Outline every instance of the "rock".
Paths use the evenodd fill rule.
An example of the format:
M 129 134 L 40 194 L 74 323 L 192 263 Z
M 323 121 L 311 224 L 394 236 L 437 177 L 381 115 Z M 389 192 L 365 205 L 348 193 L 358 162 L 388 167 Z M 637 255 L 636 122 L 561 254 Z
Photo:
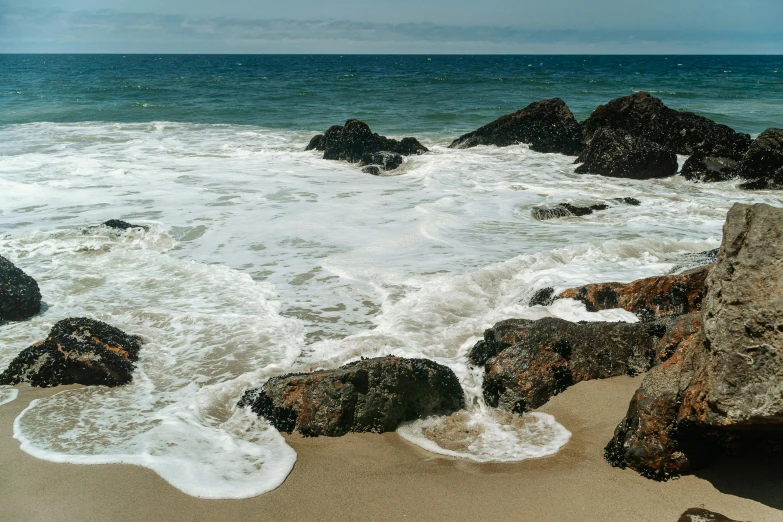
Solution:
M 369 165 L 371 166 L 366 166 L 362 168 L 362 172 L 365 173 L 377 176 L 381 176 L 382 172 L 380 167 L 375 165 Z
M 735 204 L 728 214 L 718 258 L 706 281 L 706 293 L 702 303 L 702 328 L 677 347 L 675 354 L 648 374 L 630 404 L 628 412 L 605 450 L 606 459 L 616 467 L 629 467 L 650 478 L 664 480 L 706 465 L 716 455 L 728 450 L 737 451 L 748 447 L 773 450 L 783 439 L 783 314 L 783 267 L 778 262 L 783 252 L 783 210 L 762 204 L 752 206 Z
M 18 321 L 30 318 L 38 314 L 41 308 L 41 296 L 39 287 L 36 281 L 4 257 L 0 255 L 0 321 Z
M 548 207 L 535 207 L 531 210 L 531 214 L 534 219 L 541 220 L 547 220 L 562 217 L 566 217 L 575 216 L 579 217 L 591 214 L 595 211 L 605 210 L 609 208 L 607 204 L 600 203 L 589 205 L 576 205 L 569 203 L 561 203 L 554 206 Z
M 120 330 L 100 321 L 84 318 L 69 318 L 56 323 L 45 340 L 31 346 L 20 353 L 0 376 L 0 384 L 13 385 L 23 382 L 40 387 L 48 387 L 66 384 L 101 385 L 114 386 L 126 384 L 132 381 L 133 363 L 138 360 L 138 352 L 142 344 L 139 337 L 126 334 Z
M 381 136 L 372 132 L 367 124 L 355 119 L 350 119 L 342 126 L 336 125 L 331 127 L 322 135 L 314 136 L 305 150 L 324 150 L 323 158 L 331 160 L 341 160 L 364 165 L 379 165 L 381 169 L 390 170 L 398 167 L 402 162 L 402 156 L 428 152 L 428 149 L 419 143 L 415 138 L 407 137 L 399 141 Z M 378 153 L 385 153 L 380 157 Z
M 535 151 L 547 153 L 553 152 L 568 155 L 578 155 L 584 147 L 581 128 L 566 104 L 559 97 L 533 103 L 514 113 L 506 115 L 474 131 L 457 138 L 449 147 L 454 148 L 468 148 L 480 145 L 493 145 L 501 147 L 522 143 L 530 144 L 530 148 Z
M 645 323 L 599 322 L 572 323 L 558 318 L 546 318 L 535 321 L 515 319 L 500 322 L 485 332 L 484 339 L 474 347 L 469 356 L 474 364 L 484 366 L 483 396 L 488 405 L 518 413 L 537 408 L 573 384 L 586 380 L 605 378 L 620 375 L 634 375 L 648 370 L 654 362 L 659 340 L 657 328 Z
M 653 277 L 637 280 L 630 283 L 598 283 L 565 290 L 558 295 L 559 298 L 572 298 L 584 303 L 588 311 L 593 312 L 606 309 L 621 308 L 635 314 L 643 321 L 649 321 L 659 318 L 684 314 L 700 310 L 701 302 L 704 296 L 704 284 L 710 269 L 710 266 L 703 266 L 679 274 Z
M 597 174 L 614 177 L 637 179 L 645 179 L 665 177 L 676 174 L 678 166 L 677 159 L 673 149 L 667 147 L 641 137 L 636 137 L 624 131 L 605 128 L 600 128 L 593 136 L 580 156 L 576 159 L 575 163 L 581 163 L 574 172 L 581 174 Z
M 687 253 L 676 256 L 678 263 L 666 274 L 672 275 L 684 272 L 686 270 L 692 269 L 714 264 L 717 258 L 718 250 L 717 248 L 712 250 L 694 253 Z
M 678 520 L 678 522 L 741 522 L 729 518 L 721 514 L 713 512 L 700 508 L 690 508 L 683 513 Z
M 775 188 L 783 187 L 783 129 L 770 128 L 766 130 L 754 140 L 742 159 L 739 169 L 739 176 L 752 182 L 741 185 L 741 188 L 752 189 Z
M 641 201 L 635 198 L 631 197 L 624 197 L 620 198 L 614 198 L 614 202 L 615 201 L 631 206 L 639 206 L 641 203 Z
M 708 155 L 701 151 L 696 151 L 685 163 L 681 171 L 682 177 L 690 181 L 707 182 L 715 182 L 726 181 L 736 177 L 739 165 L 739 162 L 731 158 Z
M 247 391 L 239 403 L 240 407 L 249 406 L 252 411 L 270 421 L 278 430 L 289 433 L 297 431 L 306 436 L 341 436 L 349 432 L 384 432 L 394 430 L 401 422 L 435 414 L 449 414 L 464 407 L 464 394 L 457 378 L 451 369 L 426 359 L 410 359 L 389 356 L 353 362 L 335 370 L 326 370 L 305 374 L 292 374 L 270 379 L 264 386 Z
M 709 152 L 714 150 L 726 151 L 732 159 L 739 160 L 750 145 L 750 137 L 746 134 L 737 133 L 733 129 L 692 113 L 676 111 L 667 107 L 662 101 L 645 92 L 640 92 L 633 95 L 615 99 L 604 105 L 600 105 L 582 125 L 586 142 L 592 141 L 601 129 L 608 129 L 624 131 L 634 137 L 659 144 L 666 150 L 670 149 L 679 154 L 691 154 L 698 150 Z
M 103 226 L 119 230 L 126 230 L 136 228 L 147 230 L 150 228 L 144 225 L 137 225 L 129 223 L 125 221 L 114 219 L 112 219 L 102 223 Z
M 548 287 L 537 290 L 532 297 L 529 302 L 529 306 L 548 306 L 558 298 L 554 296 L 554 289 L 551 287 Z

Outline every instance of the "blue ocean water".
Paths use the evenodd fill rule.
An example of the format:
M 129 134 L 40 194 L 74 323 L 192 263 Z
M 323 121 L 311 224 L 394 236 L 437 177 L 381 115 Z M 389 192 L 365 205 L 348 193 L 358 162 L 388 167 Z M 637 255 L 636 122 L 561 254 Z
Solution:
M 0 55 L 0 124 L 46 121 L 55 122 L 105 121 L 118 122 L 162 121 L 253 125 L 272 129 L 319 130 L 353 117 L 365 120 L 379 133 L 441 136 L 458 135 L 540 99 L 562 97 L 580 121 L 600 103 L 641 90 L 653 93 L 675 109 L 692 111 L 753 135 L 783 122 L 783 56 L 512 56 L 207 55 Z

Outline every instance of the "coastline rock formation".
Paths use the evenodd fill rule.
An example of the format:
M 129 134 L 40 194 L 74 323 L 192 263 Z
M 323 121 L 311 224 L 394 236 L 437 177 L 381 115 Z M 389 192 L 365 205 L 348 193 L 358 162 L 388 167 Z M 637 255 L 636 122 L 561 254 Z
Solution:
M 40 387 L 49 387 L 67 384 L 75 384 L 117 386 L 129 383 L 132 379 L 133 363 L 138 360 L 138 352 L 142 344 L 139 337 L 127 334 L 118 329 L 100 321 L 84 318 L 69 318 L 56 323 L 45 340 L 37 343 L 22 351 L 0 376 L 0 385 L 13 385 L 23 382 Z
M 280 431 L 290 433 L 296 431 L 305 436 L 342 436 L 349 432 L 380 432 L 393 431 L 401 422 L 440 413 L 449 414 L 464 407 L 464 394 L 457 378 L 451 369 L 426 359 L 410 359 L 388 356 L 352 362 L 337 369 L 300 374 L 291 374 L 272 378 L 262 387 L 248 390 L 239 403 L 240 407 L 248 406 L 258 415 L 265 418 Z
M 557 298 L 570 298 L 583 302 L 589 312 L 617 308 L 622 308 L 637 315 L 642 321 L 649 321 L 666 317 L 681 315 L 700 310 L 702 300 L 704 296 L 704 285 L 711 266 L 703 266 L 674 275 L 658 276 L 637 280 L 630 283 L 598 283 L 565 290 L 559 294 Z
M 598 128 L 590 139 L 581 155 L 574 161 L 581 164 L 574 171 L 579 174 L 596 174 L 614 177 L 637 179 L 646 179 L 672 176 L 676 173 L 678 166 L 676 155 L 673 149 L 640 136 L 634 135 L 624 130 L 608 128 Z
M 35 280 L 4 257 L 0 255 L 0 321 L 18 321 L 30 318 L 38 314 L 41 308 L 41 296 L 39 286 Z
M 553 98 L 533 103 L 514 113 L 502 116 L 496 120 L 474 131 L 461 136 L 452 142 L 449 148 L 468 148 L 480 145 L 493 145 L 501 147 L 522 143 L 529 144 L 532 150 L 545 153 L 556 153 L 575 156 L 582 151 L 584 144 L 580 126 L 564 101 L 558 98 Z
M 337 125 L 330 127 L 324 134 L 313 137 L 305 150 L 316 150 L 324 152 L 323 159 L 336 160 L 342 160 L 352 163 L 358 163 L 362 166 L 373 166 L 377 169 L 368 169 L 368 172 L 377 173 L 398 168 L 403 162 L 402 156 L 408 156 L 414 154 L 420 154 L 430 151 L 414 138 L 408 136 L 400 141 L 384 137 L 372 132 L 367 124 L 355 119 L 348 119 L 344 126 Z
M 741 185 L 740 188 L 749 189 L 770 189 L 783 188 L 783 129 L 770 128 L 766 130 L 753 141 L 740 163 L 739 176 L 749 181 Z
M 670 359 L 650 371 L 632 400 L 627 413 L 605 450 L 605 458 L 615 467 L 629 467 L 650 478 L 664 480 L 704 466 L 718 453 L 748 445 L 757 449 L 772 448 L 783 439 L 783 269 L 779 261 L 783 255 L 783 210 L 764 204 L 749 205 L 735 204 L 728 214 L 718 258 L 706 281 L 707 290 L 702 305 L 703 328 L 686 343 L 682 343 Z

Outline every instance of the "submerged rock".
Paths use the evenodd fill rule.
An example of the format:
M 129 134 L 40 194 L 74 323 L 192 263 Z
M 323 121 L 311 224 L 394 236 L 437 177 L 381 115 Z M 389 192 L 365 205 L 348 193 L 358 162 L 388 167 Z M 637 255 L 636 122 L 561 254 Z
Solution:
M 754 140 L 742 159 L 739 170 L 739 176 L 749 181 L 739 187 L 749 189 L 783 188 L 783 129 L 770 128 L 766 130 Z
M 35 280 L 4 257 L 0 255 L 0 321 L 18 321 L 30 318 L 38 314 L 41 308 L 41 296 L 39 286 Z
M 783 255 L 783 210 L 763 204 L 749 205 L 735 204 L 728 214 L 718 258 L 706 281 L 706 294 L 702 303 L 703 328 L 677 348 L 673 356 L 648 374 L 631 402 L 627 413 L 605 450 L 606 459 L 616 467 L 630 467 L 647 477 L 664 480 L 703 466 L 719 453 L 729 448 L 737 449 L 746 444 L 758 449 L 771 448 L 783 438 L 783 326 L 783 268 L 778 261 Z
M 592 214 L 595 211 L 607 210 L 609 206 L 603 203 L 599 203 L 588 205 L 577 205 L 569 203 L 562 203 L 549 207 L 535 207 L 531 210 L 531 214 L 534 219 L 541 220 L 547 220 L 556 218 L 574 216 L 579 217 Z
M 139 225 L 128 223 L 128 222 L 116 219 L 111 219 L 101 224 L 106 227 L 121 230 L 125 230 L 137 228 L 147 230 L 150 228 L 144 225 Z
M 292 374 L 270 379 L 264 386 L 247 391 L 239 403 L 240 407 L 249 406 L 252 411 L 270 421 L 278 430 L 289 433 L 297 431 L 306 436 L 340 436 L 350 432 L 383 432 L 395 430 L 401 422 L 437 414 L 449 414 L 464 407 L 464 395 L 458 379 L 450 368 L 425 359 L 410 359 L 389 356 L 353 362 L 334 370 L 326 370 L 303 374 Z
M 138 360 L 138 352 L 142 343 L 139 337 L 127 334 L 118 329 L 100 321 L 84 318 L 69 318 L 56 323 L 45 340 L 31 346 L 20 353 L 0 376 L 0 384 L 11 385 L 26 382 L 33 386 L 48 387 L 66 384 L 75 384 L 117 386 L 129 383 L 132 379 L 133 363 Z
M 690 508 L 681 515 L 677 522 L 741 522 L 729 518 L 719 513 L 700 508 Z
M 554 294 L 554 289 L 551 287 L 548 287 L 537 290 L 532 297 L 529 302 L 529 306 L 547 306 L 553 303 L 557 298 Z
M 580 156 L 576 159 L 575 163 L 581 163 L 574 172 L 581 174 L 596 174 L 614 177 L 637 179 L 645 179 L 665 177 L 676 174 L 678 166 L 676 155 L 673 149 L 642 137 L 635 136 L 623 130 L 601 128 L 596 131 Z
M 391 170 L 397 168 L 402 162 L 402 156 L 428 152 L 428 149 L 412 137 L 406 137 L 399 141 L 381 136 L 372 132 L 367 124 L 355 119 L 350 119 L 342 126 L 336 125 L 331 127 L 322 135 L 318 135 L 312 138 L 306 149 L 324 151 L 323 158 L 331 160 L 342 160 L 363 165 L 374 165 L 383 170 Z
M 482 145 L 493 145 L 501 147 L 522 143 L 529 144 L 532 150 L 547 153 L 559 153 L 567 155 L 577 155 L 582 151 L 584 144 L 580 126 L 563 100 L 554 98 L 533 103 L 514 113 L 506 115 L 474 131 L 457 138 L 449 147 L 454 148 L 466 148 Z
M 572 298 L 584 303 L 588 311 L 593 312 L 606 309 L 621 308 L 635 314 L 643 321 L 684 314 L 700 310 L 701 302 L 704 296 L 704 286 L 710 267 L 703 266 L 679 274 L 653 277 L 637 280 L 630 283 L 598 283 L 565 290 L 558 295 L 559 298 Z

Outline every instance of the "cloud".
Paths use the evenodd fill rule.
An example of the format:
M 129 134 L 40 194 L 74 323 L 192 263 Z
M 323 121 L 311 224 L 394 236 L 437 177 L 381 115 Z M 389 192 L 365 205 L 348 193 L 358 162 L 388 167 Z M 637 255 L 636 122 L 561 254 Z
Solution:
M 201 18 L 178 15 L 121 12 L 109 9 L 73 11 L 49 9 L 4 8 L 0 7 L 0 52 L 100 52 L 287 53 L 572 53 L 743 53 L 748 52 L 773 53 L 783 51 L 783 36 L 777 33 L 759 33 L 714 31 L 631 29 L 536 29 L 511 27 L 442 25 L 431 23 L 380 23 L 339 20 L 242 19 L 221 17 Z

